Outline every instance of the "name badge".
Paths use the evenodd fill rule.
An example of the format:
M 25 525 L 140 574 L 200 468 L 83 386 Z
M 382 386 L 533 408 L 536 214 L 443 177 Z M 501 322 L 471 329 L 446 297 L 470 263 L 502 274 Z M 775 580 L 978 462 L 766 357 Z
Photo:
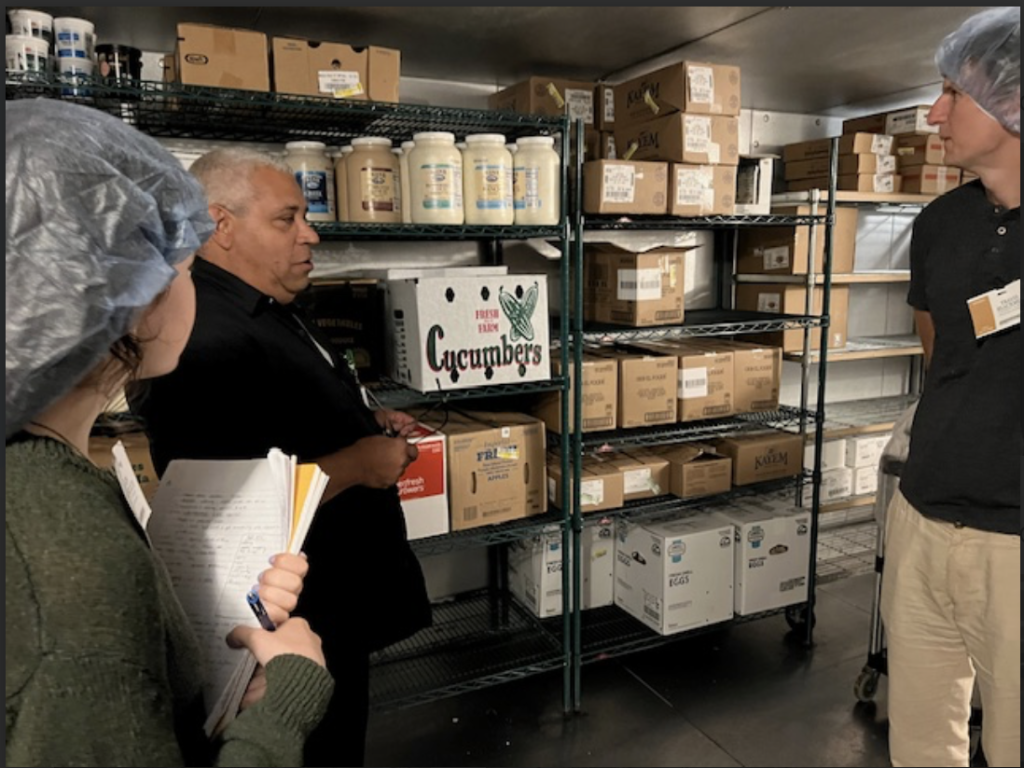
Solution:
M 1020 280 L 1018 279 L 1004 287 L 983 293 L 968 300 L 967 304 L 971 316 L 975 334 L 978 339 L 1018 326 L 1020 322 Z

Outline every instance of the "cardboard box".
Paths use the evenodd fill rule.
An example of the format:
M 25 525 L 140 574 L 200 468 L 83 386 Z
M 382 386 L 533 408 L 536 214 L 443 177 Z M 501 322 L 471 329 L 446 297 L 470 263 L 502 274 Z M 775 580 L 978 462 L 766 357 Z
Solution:
M 897 158 L 897 163 L 900 169 L 923 165 L 944 165 L 945 157 L 944 143 L 941 137 L 933 134 L 925 135 L 908 134 L 897 137 L 895 141 L 896 147 L 894 151 Z
M 739 118 L 714 115 L 699 115 L 675 113 L 652 121 L 619 128 L 615 131 L 616 142 L 624 155 L 635 145 L 636 149 L 630 159 L 641 160 L 659 160 L 698 165 L 739 165 Z
M 636 449 L 607 455 L 609 462 L 616 467 L 623 477 L 623 487 L 624 501 L 630 501 L 661 496 L 669 493 L 670 478 L 668 461 L 654 450 L 644 449 Z
M 334 96 L 356 100 L 367 100 L 398 103 L 399 99 L 399 84 L 401 68 L 401 53 L 397 50 L 375 46 L 355 47 L 341 43 L 316 41 L 299 38 L 274 37 L 272 41 L 273 52 L 274 88 L 276 92 L 326 97 Z
M 624 478 L 613 458 L 596 455 L 587 455 L 582 457 L 580 484 L 580 509 L 583 514 L 621 508 L 624 503 Z M 560 463 L 552 458 L 548 462 L 548 499 L 552 506 L 559 509 L 565 510 L 562 483 L 562 475 Z
M 773 188 L 774 170 L 776 158 L 771 156 L 755 157 L 740 155 L 737 171 L 737 182 L 735 215 L 767 215 L 771 213 L 771 199 Z
M 961 182 L 961 172 L 959 168 L 926 164 L 908 167 L 903 170 L 903 191 L 907 193 L 934 194 L 943 194 L 959 186 Z
M 594 83 L 535 76 L 527 80 L 506 88 L 488 97 L 489 109 L 515 112 L 523 114 L 534 114 L 560 117 L 567 112 L 572 120 L 582 119 L 586 125 L 594 125 Z
M 733 357 L 733 412 L 737 414 L 777 410 L 779 403 L 782 373 L 782 351 L 779 347 L 765 346 L 731 339 L 715 338 L 690 339 L 689 344 L 698 345 L 714 353 L 729 352 Z
M 846 470 L 852 474 L 852 494 L 856 496 L 872 495 L 876 493 L 878 489 L 878 479 L 879 471 L 877 467 L 870 466 L 854 469 L 846 468 Z
M 893 154 L 894 138 L 880 132 L 858 132 L 846 134 L 839 138 L 839 155 L 860 154 L 870 154 L 889 155 Z M 812 160 L 829 160 L 832 139 L 827 138 L 790 144 L 784 147 L 783 154 L 784 160 L 787 165 L 793 162 Z
M 878 468 L 884 450 L 892 435 L 887 433 L 880 435 L 863 435 L 846 438 L 846 466 L 856 469 L 865 467 Z
M 732 524 L 717 516 L 697 513 L 674 520 L 650 523 L 644 526 L 619 521 L 616 527 L 615 604 L 659 634 L 670 635 L 693 628 L 730 620 L 733 616 L 734 538 Z
M 837 190 L 881 194 L 891 194 L 903 191 L 901 175 L 886 173 L 884 174 L 859 174 L 845 175 L 837 177 Z M 828 189 L 828 177 L 821 177 L 787 182 L 787 190 L 792 191 L 805 191 L 815 189 Z
M 113 467 L 112 450 L 119 441 L 123 443 L 125 450 L 146 499 L 151 501 L 156 492 L 159 481 L 150 453 L 150 444 L 145 432 L 129 432 L 112 437 L 104 436 L 90 436 L 89 441 L 89 459 L 101 469 L 109 469 Z
M 885 134 L 887 112 L 881 112 L 850 119 L 844 120 L 842 131 L 844 135 L 858 133 L 866 133 Z
M 659 247 L 643 252 L 630 251 L 612 244 L 595 243 L 585 245 L 584 262 L 584 318 L 589 321 L 641 327 L 682 323 L 684 315 L 684 278 L 686 249 Z
M 819 499 L 822 505 L 848 498 L 854 493 L 854 470 L 848 467 L 842 466 L 823 471 Z M 812 502 L 813 485 L 809 482 L 803 486 L 803 504 L 808 507 Z
M 799 475 L 802 471 L 803 439 L 801 435 L 772 430 L 716 439 L 710 443 L 718 453 L 730 457 L 733 462 L 733 485 L 740 486 Z
M 936 134 L 940 131 L 938 125 L 929 125 L 928 116 L 931 110 L 931 105 L 922 105 L 905 109 L 889 112 L 886 116 L 886 122 L 885 133 L 894 136 L 909 134 Z
M 618 386 L 618 366 L 614 361 L 584 353 L 582 367 L 582 397 L 583 401 L 582 432 L 589 432 L 615 429 L 617 422 Z M 533 413 L 544 421 L 548 431 L 560 434 L 562 430 L 561 418 L 562 393 L 542 394 Z M 556 349 L 552 359 L 552 376 L 562 376 L 561 356 Z M 574 397 L 569 397 L 569 424 L 572 431 L 574 412 L 573 403 Z M 574 382 L 574 367 L 570 356 L 569 380 Z
M 613 132 L 602 132 L 588 127 L 585 131 L 585 161 L 608 159 L 613 160 L 617 159 L 616 141 Z
M 177 25 L 177 36 L 174 74 L 182 84 L 262 91 L 270 91 L 270 82 L 266 35 L 259 32 L 208 25 L 183 23 Z
M 447 485 L 446 436 L 422 425 L 418 425 L 409 438 L 419 450 L 418 458 L 408 466 L 397 484 L 400 499 L 405 518 L 408 539 L 412 540 L 447 534 L 450 530 Z
M 693 114 L 739 116 L 741 107 L 741 72 L 737 66 L 691 62 L 681 62 L 640 76 L 615 86 L 615 112 L 617 126 L 632 125 L 677 112 Z
M 592 214 L 612 214 L 655 215 L 668 213 L 668 164 L 657 162 L 641 162 L 618 160 L 598 160 L 585 163 L 583 169 L 584 195 L 583 203 L 585 212 Z
M 599 84 L 595 87 L 594 98 L 594 119 L 595 125 L 600 131 L 607 132 L 614 131 L 616 127 L 615 114 L 614 86 L 605 84 Z
M 838 174 L 843 175 L 896 173 L 897 165 L 896 155 L 870 154 L 840 155 L 838 165 Z M 828 157 L 824 158 L 792 162 L 785 165 L 785 177 L 787 181 L 811 178 L 827 177 L 830 171 L 830 164 Z
M 425 277 L 389 282 L 391 341 L 395 348 L 395 362 L 390 374 L 394 380 L 424 392 L 467 388 L 490 384 L 547 380 L 551 376 L 547 287 L 547 275 L 503 275 L 488 277 Z
M 805 602 L 808 597 L 808 579 L 810 564 L 810 514 L 805 510 L 790 506 L 782 507 L 755 498 L 715 511 L 719 516 L 735 526 L 734 610 L 737 615 L 746 616 Z
M 809 258 L 810 227 L 743 227 L 738 230 L 736 272 L 742 274 L 807 274 Z M 837 206 L 833 231 L 833 274 L 853 272 L 858 218 L 858 209 L 847 206 Z M 823 228 L 818 228 L 815 239 L 814 272 L 821 275 L 824 270 L 824 256 L 825 234 Z M 773 214 L 788 216 L 810 216 L 810 205 L 773 208 Z
M 385 370 L 386 350 L 385 333 L 386 319 L 384 286 L 380 281 L 369 279 L 318 281 L 300 299 L 313 321 L 326 335 L 337 352 L 342 355 L 351 349 L 360 380 L 364 382 L 378 381 Z
M 451 514 L 451 530 L 459 531 L 542 514 L 547 510 L 546 479 L 546 438 L 543 422 L 528 416 L 510 413 L 463 413 L 451 412 L 442 431 L 447 437 L 448 483 Z M 437 427 L 441 421 L 431 420 L 428 426 Z
M 846 445 L 845 439 L 834 439 L 832 440 L 823 440 L 821 450 L 821 466 L 822 472 L 845 467 Z M 805 447 L 804 460 L 804 468 L 810 472 L 814 467 L 814 444 L 812 442 Z
M 678 359 L 677 395 L 678 401 L 678 420 L 684 422 L 729 416 L 734 413 L 733 396 L 735 374 L 733 352 L 723 349 L 716 349 L 700 343 L 693 343 L 689 340 L 680 340 L 635 345 L 656 354 L 675 355 Z
M 736 169 L 728 166 L 700 166 L 673 164 L 670 186 L 671 203 L 669 213 L 675 216 L 730 216 L 736 213 Z
M 619 367 L 619 401 L 618 408 L 619 428 L 641 427 L 675 423 L 677 419 L 677 388 L 676 384 L 678 360 L 676 356 L 658 356 L 614 350 L 599 350 L 594 353 L 617 360 Z
M 806 286 L 773 283 L 765 284 L 744 284 L 736 285 L 736 309 L 770 313 L 780 313 L 790 315 L 806 315 Z M 841 348 L 846 345 L 850 290 L 848 286 L 832 286 L 831 291 L 830 326 L 828 332 L 828 348 Z M 752 339 L 774 346 L 780 346 L 784 352 L 803 352 L 803 330 L 795 329 L 786 331 L 752 335 Z M 822 311 L 823 287 L 814 288 L 812 315 L 820 316 Z M 811 328 L 811 350 L 820 349 L 821 328 Z
M 731 487 L 732 467 L 732 459 L 722 455 L 707 446 L 693 443 L 657 449 L 659 454 L 670 463 L 670 487 L 672 495 L 685 499 L 720 494 L 729 491 Z

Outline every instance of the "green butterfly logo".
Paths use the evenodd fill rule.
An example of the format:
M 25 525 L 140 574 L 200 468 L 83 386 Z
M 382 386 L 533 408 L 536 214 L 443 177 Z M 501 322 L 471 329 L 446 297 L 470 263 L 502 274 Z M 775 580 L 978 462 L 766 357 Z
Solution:
M 521 299 L 512 293 L 505 292 L 503 286 L 499 288 L 499 302 L 502 309 L 511 324 L 511 340 L 523 339 L 527 341 L 533 341 L 535 337 L 535 332 L 532 325 L 532 316 L 536 307 L 539 293 L 538 283 L 535 282 L 530 288 L 526 290 Z

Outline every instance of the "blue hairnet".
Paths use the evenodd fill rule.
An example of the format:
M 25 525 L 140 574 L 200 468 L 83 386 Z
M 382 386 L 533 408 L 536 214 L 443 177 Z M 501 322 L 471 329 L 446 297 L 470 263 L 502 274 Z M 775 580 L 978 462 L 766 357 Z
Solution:
M 214 230 L 201 186 L 170 153 L 153 140 L 119 120 L 95 110 L 54 100 L 36 99 L 6 103 L 6 438 L 75 386 L 105 358 L 114 342 L 126 334 L 158 295 L 167 288 L 176 274 L 173 266 L 195 252 Z
M 991 9 L 974 15 L 943 40 L 936 55 L 936 62 L 941 74 L 973 99 L 979 106 L 1010 131 L 1020 134 L 1020 7 L 1006 7 Z

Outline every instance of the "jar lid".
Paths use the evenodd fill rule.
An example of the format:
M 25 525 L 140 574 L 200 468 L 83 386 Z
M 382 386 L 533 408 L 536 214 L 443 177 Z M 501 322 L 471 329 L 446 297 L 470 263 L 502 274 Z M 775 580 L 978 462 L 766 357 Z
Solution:
M 526 146 L 544 146 L 553 147 L 554 143 L 554 138 L 550 136 L 535 136 L 533 137 L 525 137 L 517 139 L 517 144 L 519 148 Z
M 287 151 L 297 150 L 295 151 L 310 150 L 315 150 L 324 151 L 326 147 L 325 143 L 317 141 L 293 141 L 286 143 L 285 147 Z
M 401 148 L 407 151 L 415 146 L 415 142 L 411 140 L 401 142 Z
M 468 145 L 477 144 L 499 144 L 504 146 L 506 142 L 505 136 L 501 134 L 484 133 L 482 134 L 472 134 L 466 136 L 465 141 Z
M 455 137 L 454 133 L 441 131 L 435 131 L 431 132 L 421 132 L 413 135 L 413 141 L 417 143 L 425 141 L 444 141 L 454 143 L 455 141 Z
M 354 151 L 353 146 L 347 145 L 341 147 L 340 151 L 342 155 L 346 155 L 350 154 Z
M 358 147 L 380 146 L 390 148 L 392 147 L 392 141 L 389 139 L 381 137 L 360 137 L 352 139 L 351 144 L 353 148 Z

